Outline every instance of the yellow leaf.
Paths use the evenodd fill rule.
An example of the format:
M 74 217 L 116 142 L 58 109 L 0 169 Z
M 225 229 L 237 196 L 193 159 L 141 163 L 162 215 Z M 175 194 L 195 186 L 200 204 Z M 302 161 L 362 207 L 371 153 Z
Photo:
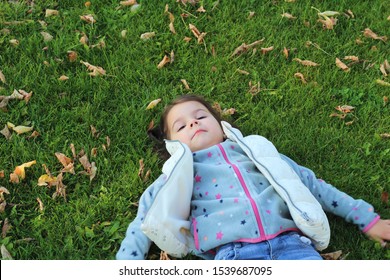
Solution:
M 10 174 L 10 181 L 16 183 L 18 183 L 20 179 L 21 180 L 25 178 L 25 168 L 31 167 L 32 165 L 36 164 L 36 160 L 34 160 L 23 164 L 16 167 L 13 173 Z
M 44 42 L 48 42 L 52 40 L 53 38 L 53 36 L 47 32 L 42 31 L 42 32 L 39 33 L 43 36 Z
M 49 185 L 50 186 L 55 185 L 55 184 L 57 181 L 57 177 L 51 176 L 47 174 L 43 174 L 45 175 L 41 175 L 38 180 L 38 186 L 45 186 Z
M 152 101 L 151 101 L 146 108 L 148 110 L 153 109 L 161 100 L 162 99 L 157 99 Z
M 58 80 L 63 81 L 64 81 L 69 79 L 70 78 L 64 75 L 63 75 L 59 77 Z
M 95 23 L 96 21 L 93 16 L 94 15 L 89 14 L 88 15 L 84 15 L 80 16 L 80 19 L 88 23 Z
M 126 1 L 122 1 L 121 0 L 120 5 L 125 6 L 131 6 L 135 4 L 137 4 L 136 0 L 128 0 Z
M 302 82 L 302 83 L 306 84 L 307 83 L 305 79 L 303 74 L 298 72 L 294 74 L 294 77 L 299 78 Z
M 383 86 L 390 86 L 390 83 L 388 82 L 386 82 L 380 79 L 377 79 L 375 82 L 380 85 Z
M 382 40 L 384 42 L 388 41 L 386 36 L 379 36 L 375 33 L 369 28 L 367 28 L 363 31 L 363 35 L 366 37 L 371 38 L 377 40 Z
M 20 126 L 15 126 L 11 129 L 14 131 L 18 134 L 21 134 L 32 131 L 33 129 L 33 127 L 31 127 L 19 125 Z
M 45 16 L 46 17 L 55 16 L 59 14 L 59 11 L 57 10 L 50 9 L 46 9 Z

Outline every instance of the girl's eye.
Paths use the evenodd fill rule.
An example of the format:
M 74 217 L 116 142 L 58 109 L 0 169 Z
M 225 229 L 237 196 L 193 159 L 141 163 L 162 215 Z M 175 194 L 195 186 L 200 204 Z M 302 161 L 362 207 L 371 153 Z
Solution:
M 196 119 L 203 119 L 207 117 L 205 116 L 201 116 Z
M 178 132 L 182 130 L 182 128 L 183 130 L 185 126 L 181 126 L 180 128 L 179 126 Z

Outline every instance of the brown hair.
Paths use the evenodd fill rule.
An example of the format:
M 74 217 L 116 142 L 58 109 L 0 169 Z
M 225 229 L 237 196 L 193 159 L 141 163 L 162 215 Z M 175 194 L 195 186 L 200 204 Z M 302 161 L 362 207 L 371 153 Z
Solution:
M 156 144 L 157 152 L 161 155 L 163 159 L 168 159 L 169 155 L 165 148 L 164 140 L 169 139 L 168 134 L 167 121 L 167 117 L 172 108 L 176 105 L 187 102 L 192 101 L 198 102 L 205 106 L 206 108 L 218 122 L 220 124 L 222 119 L 218 111 L 213 108 L 210 103 L 205 100 L 202 96 L 196 95 L 182 95 L 175 99 L 170 103 L 166 106 L 160 118 L 159 124 L 155 127 L 148 130 L 148 134 L 150 138 L 154 140 Z

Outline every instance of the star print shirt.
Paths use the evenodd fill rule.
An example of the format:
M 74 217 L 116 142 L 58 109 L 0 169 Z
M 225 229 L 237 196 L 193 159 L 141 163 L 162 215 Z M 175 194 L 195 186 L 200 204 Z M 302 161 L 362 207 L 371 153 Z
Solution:
M 258 171 L 254 164 L 245 154 L 238 144 L 230 141 L 226 141 L 222 143 L 193 154 L 194 164 L 194 184 L 191 211 L 192 232 L 195 240 L 195 248 L 198 254 L 206 253 L 210 250 L 224 244 L 235 241 L 255 243 L 270 239 L 286 231 L 299 231 L 290 215 L 287 205 L 276 192 L 265 177 Z M 281 157 L 292 167 L 322 206 L 324 210 L 342 217 L 348 221 L 357 224 L 364 232 L 380 218 L 373 210 L 372 206 L 362 200 L 356 200 L 323 181 L 318 180 L 312 171 L 298 165 L 286 156 Z

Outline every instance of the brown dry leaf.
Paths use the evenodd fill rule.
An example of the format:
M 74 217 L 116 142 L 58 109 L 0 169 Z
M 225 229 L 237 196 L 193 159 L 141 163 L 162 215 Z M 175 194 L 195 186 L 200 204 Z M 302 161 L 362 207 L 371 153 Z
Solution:
M 221 113 L 222 116 L 227 116 L 235 114 L 236 110 L 235 108 L 230 108 L 228 109 L 223 109 L 223 111 Z
M 58 10 L 50 9 L 46 9 L 45 13 L 45 17 L 56 16 L 60 13 L 59 12 Z
M 337 251 L 329 253 L 321 254 L 322 257 L 326 260 L 339 260 L 342 254 L 342 251 L 340 250 L 338 251 Z
M 92 23 L 92 24 L 96 22 L 96 21 L 93 16 L 94 15 L 89 14 L 88 15 L 84 15 L 80 16 L 80 19 L 88 23 Z
M 55 199 L 59 196 L 63 197 L 66 203 L 67 200 L 66 197 L 66 185 L 64 185 L 62 181 L 63 177 L 63 173 L 60 173 L 57 177 L 56 191 L 53 194 L 52 198 Z
M 302 82 L 302 83 L 306 84 L 307 83 L 305 79 L 303 74 L 299 72 L 298 72 L 294 74 L 294 77 L 299 78 Z
M 8 218 L 5 218 L 4 223 L 2 227 L 2 231 L 1 236 L 3 239 L 5 238 L 8 232 L 11 228 L 11 224 L 9 222 Z
M 55 155 L 59 161 L 60 161 L 64 168 L 60 171 L 63 172 L 68 172 L 72 174 L 75 174 L 74 168 L 74 164 L 73 160 L 68 157 L 62 153 L 58 152 L 56 152 Z
M 12 135 L 10 131 L 11 130 L 9 130 L 7 125 L 5 125 L 5 126 L 0 132 L 0 133 L 4 135 L 7 140 L 8 140 L 10 139 Z
M 250 19 L 254 17 L 255 16 L 255 12 L 251 11 L 250 10 L 248 17 L 248 19 Z
M 390 133 L 382 133 L 384 134 L 380 134 L 380 137 L 384 139 L 390 139 Z
M 157 104 L 161 102 L 161 101 L 160 97 L 159 99 L 156 99 L 152 101 L 147 105 L 146 110 L 149 110 L 154 108 L 154 106 L 155 108 Z
M 249 93 L 253 95 L 254 95 L 260 92 L 261 91 L 260 82 L 258 82 L 254 84 L 253 85 L 252 81 L 249 81 Z
M 197 38 L 198 44 L 201 44 L 204 40 L 204 38 L 207 33 L 203 32 L 200 32 L 193 24 L 189 24 L 189 27 L 194 36 Z
M 1 247 L 1 254 L 2 260 L 11 260 L 13 259 L 11 255 L 6 248 L 4 244 L 2 244 Z
M 383 96 L 383 106 L 386 106 L 388 104 L 389 100 L 388 96 Z
M 295 19 L 297 18 L 289 13 L 284 13 L 280 16 L 287 18 L 288 19 Z
M 260 40 L 258 40 L 248 45 L 245 43 L 241 44 L 240 46 L 235 49 L 231 56 L 239 55 L 243 53 L 248 51 L 248 50 L 253 48 L 253 47 L 262 43 L 263 43 L 264 39 L 264 38 Z
M 69 80 L 69 77 L 65 75 L 63 75 L 59 77 L 58 80 L 63 81 Z
M 390 72 L 390 65 L 387 60 L 387 59 L 381 64 L 380 65 L 380 70 L 382 74 L 386 77 Z
M 97 157 L 98 149 L 95 147 L 91 149 L 91 157 L 97 158 L 95 157 Z
M 171 32 L 171 33 L 176 34 L 176 32 L 173 22 L 170 22 L 169 24 L 169 28 Z
M 39 33 L 43 36 L 43 38 L 44 42 L 48 42 L 54 39 L 53 38 L 53 37 L 50 33 L 42 31 L 42 32 Z
M 83 64 L 87 67 L 88 71 L 90 71 L 92 72 L 88 74 L 91 76 L 93 76 L 106 75 L 106 71 L 101 67 L 99 66 L 95 66 L 87 62 L 81 61 L 79 62 Z
M 121 0 L 120 5 L 125 6 L 131 6 L 137 4 L 137 1 L 135 0 L 125 0 L 127 1 L 122 1 Z
M 44 207 L 43 203 L 39 197 L 36 198 L 36 199 L 39 205 L 39 209 L 41 212 L 44 211 Z
M 322 23 L 324 28 L 330 30 L 332 30 L 336 24 L 337 23 L 337 19 L 333 17 L 323 16 L 322 18 L 318 19 L 319 20 L 317 21 Z
M 249 75 L 250 73 L 247 71 L 239 69 L 236 70 L 236 71 L 241 74 L 245 75 Z
M 261 51 L 263 55 L 273 50 L 274 48 L 272 45 L 271 47 L 263 48 L 261 48 Z
M 145 33 L 144 33 L 140 35 L 140 39 L 145 40 L 151 39 L 152 38 L 156 35 L 155 32 L 147 32 Z
M 284 46 L 283 53 L 286 59 L 288 59 L 289 55 L 289 50 L 285 47 Z
M 358 62 L 359 60 L 360 59 L 356 56 L 346 56 L 345 55 L 344 60 L 350 60 L 354 62 Z
M 5 176 L 4 170 L 0 170 L 0 178 L 4 178 Z
M 293 61 L 296 61 L 305 66 L 310 66 L 315 67 L 320 65 L 320 64 L 313 62 L 309 60 L 302 60 L 298 58 L 294 58 Z
M 348 105 L 344 105 L 340 106 L 337 106 L 335 109 L 343 113 L 351 113 L 355 108 L 355 107 Z
M 165 54 L 163 58 L 157 66 L 158 70 L 159 69 L 163 68 L 166 64 L 170 62 L 170 58 L 166 55 Z
M 206 11 L 203 6 L 200 6 L 196 11 L 198 12 L 205 13 Z
M 35 130 L 31 133 L 31 135 L 26 138 L 29 139 L 34 138 L 34 139 L 38 137 L 39 135 L 40 137 L 40 133 Z
M 386 36 L 379 36 L 375 33 L 369 28 L 367 28 L 363 31 L 363 35 L 366 37 L 371 38 L 376 40 L 380 40 L 384 42 L 388 41 Z
M 82 36 L 79 41 L 80 43 L 86 46 L 88 46 L 89 42 L 89 40 L 86 34 L 85 34 L 83 31 Z
M 87 155 L 86 154 L 79 158 L 80 163 L 82 164 L 85 171 L 85 174 L 90 176 L 90 180 L 91 182 L 96 175 L 97 169 L 95 162 L 90 162 Z
M 12 130 L 16 132 L 18 135 L 21 134 L 32 131 L 33 129 L 33 127 L 24 126 L 22 125 L 18 125 L 20 126 L 16 126 L 12 127 Z
M 169 256 L 168 255 L 165 251 L 161 251 L 160 254 L 160 260 L 170 260 Z
M 31 167 L 32 165 L 36 164 L 36 160 L 34 160 L 29 162 L 28 162 L 18 166 L 14 169 L 13 173 L 10 174 L 10 182 L 14 183 L 18 183 L 25 178 L 26 174 L 25 173 L 25 168 Z
M 389 193 L 385 191 L 383 191 L 381 195 L 381 200 L 383 203 L 388 204 L 389 202 Z
M 139 162 L 140 168 L 139 166 L 138 177 L 139 177 L 141 178 L 144 172 L 144 164 L 143 159 L 140 159 Z
M 349 72 L 350 70 L 351 69 L 338 58 L 336 58 L 335 62 L 337 67 L 338 67 L 344 71 L 345 72 Z
M 186 90 L 190 90 L 190 88 L 188 82 L 184 79 L 179 80 L 181 81 L 184 86 Z
M 19 40 L 15 39 L 11 39 L 9 42 L 11 45 L 15 47 L 19 45 L 20 41 L 19 43 Z
M 2 71 L 0 69 L 0 81 L 1 81 L 5 84 L 6 83 L 6 79 Z
M 98 43 L 91 46 L 91 48 L 95 48 L 102 49 L 106 47 L 106 44 L 104 40 L 102 38 Z

